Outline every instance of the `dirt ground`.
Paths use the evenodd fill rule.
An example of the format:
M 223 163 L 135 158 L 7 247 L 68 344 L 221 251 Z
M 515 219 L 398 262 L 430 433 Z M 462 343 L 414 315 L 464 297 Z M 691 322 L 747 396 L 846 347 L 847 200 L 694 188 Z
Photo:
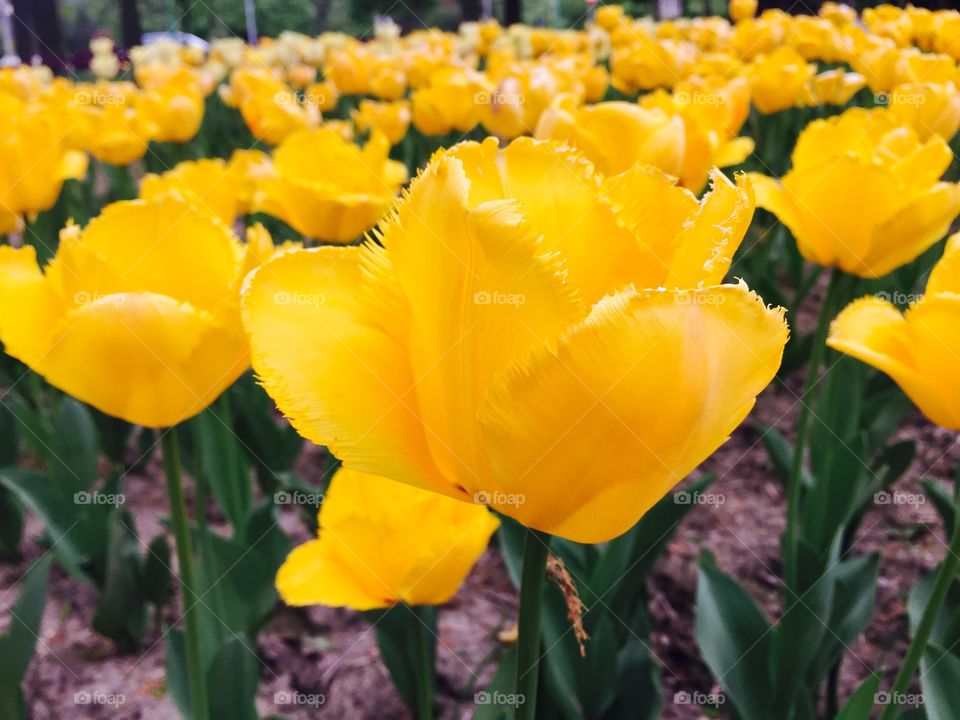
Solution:
M 764 392 L 750 418 L 702 468 L 718 473 L 710 491 L 724 498 L 722 503 L 693 508 L 657 565 L 649 583 L 653 618 L 652 647 L 663 668 L 663 719 L 694 720 L 703 716 L 696 706 L 673 703 L 675 692 L 715 692 L 692 637 L 697 560 L 701 548 L 711 548 L 723 569 L 742 581 L 768 614 L 775 617 L 780 604 L 778 544 L 784 521 L 784 495 L 770 468 L 754 424 L 773 425 L 789 433 L 797 407 L 798 381 L 792 378 L 786 385 L 778 381 Z M 140 653 L 122 654 L 90 630 L 95 598 L 93 590 L 54 567 L 37 654 L 25 680 L 29 706 L 36 720 L 93 718 L 175 720 L 178 714 L 164 692 L 163 643 L 155 631 L 148 635 Z M 318 717 L 390 720 L 409 716 L 391 686 L 367 623 L 354 612 L 322 608 L 299 610 L 279 607 L 257 645 L 261 661 L 260 714 L 300 719 Z M 942 530 L 930 502 L 922 505 L 875 505 L 868 515 L 856 540 L 855 551 L 883 554 L 877 606 L 868 631 L 846 655 L 841 674 L 843 697 L 874 667 L 894 668 L 906 645 L 905 595 L 917 578 L 943 558 Z M 483 556 L 457 597 L 439 613 L 438 693 L 442 720 L 471 717 L 473 692 L 488 682 L 494 670 L 498 632 L 513 625 L 517 599 L 499 556 L 492 549 Z M 918 478 L 948 480 L 960 454 L 953 434 L 933 427 L 914 411 L 897 435 L 918 441 L 917 459 L 897 489 L 919 493 Z M 156 517 L 167 505 L 156 459 L 142 473 L 129 476 L 124 489 L 142 538 L 150 538 L 161 529 Z M 0 565 L 0 627 L 7 624 L 17 582 L 42 551 L 37 542 L 42 527 L 31 520 L 21 562 Z M 316 476 L 321 456 L 315 447 L 305 452 L 299 467 L 307 477 Z M 292 510 L 282 522 L 297 542 L 307 536 Z M 322 695 L 324 703 L 318 708 L 306 704 Z M 84 692 L 100 701 L 83 704 Z

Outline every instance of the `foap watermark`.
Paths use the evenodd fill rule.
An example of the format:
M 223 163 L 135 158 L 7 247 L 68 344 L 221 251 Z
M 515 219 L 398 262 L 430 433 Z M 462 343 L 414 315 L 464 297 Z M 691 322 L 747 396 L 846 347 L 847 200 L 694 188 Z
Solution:
M 474 303 L 478 305 L 512 306 L 518 308 L 526 302 L 525 294 L 509 293 L 498 291 L 485 291 L 478 291 L 474 293 Z
M 325 497 L 323 493 L 306 492 L 295 490 L 285 490 L 275 492 L 273 498 L 276 505 L 297 505 L 318 507 L 323 504 Z
M 875 293 L 874 297 L 889 302 L 899 306 L 905 306 L 912 305 L 922 300 L 924 296 L 922 293 L 906 293 L 899 291 L 890 292 L 883 291 Z
M 501 91 L 495 91 L 493 92 L 479 92 L 474 94 L 474 103 L 478 105 L 508 106 L 522 106 L 525 102 L 525 97 L 522 93 Z
M 475 705 L 488 705 L 510 707 L 517 708 L 525 703 L 525 695 L 517 693 L 506 693 L 498 691 L 481 691 L 474 694 L 474 701 Z
M 680 292 L 675 295 L 675 302 L 679 305 L 704 306 L 714 306 L 723 305 L 726 301 L 726 295 L 722 293 L 708 292 Z
M 717 507 L 725 503 L 725 495 L 718 493 L 705 493 L 698 491 L 688 491 L 682 490 L 674 493 L 674 503 L 678 505 L 703 505 Z
M 96 505 L 119 506 L 125 504 L 125 496 L 121 493 L 105 493 L 94 491 L 79 491 L 74 493 L 73 500 L 75 505 Z
M 78 104 L 104 107 L 109 106 L 120 106 L 126 104 L 127 100 L 127 96 L 122 93 L 113 93 L 96 90 L 89 92 L 79 92 L 74 95 L 74 101 Z
M 925 704 L 924 695 L 919 693 L 915 694 L 898 692 L 888 692 L 882 691 L 876 693 L 874 697 L 874 705 L 886 705 L 895 704 L 899 706 L 920 706 Z
M 705 693 L 698 691 L 677 691 L 672 698 L 675 705 L 696 705 L 704 707 L 719 707 L 726 703 L 726 698 L 724 694 L 720 693 Z
M 317 708 L 323 705 L 326 700 L 325 695 L 320 693 L 303 693 L 295 691 L 277 691 L 274 695 L 273 700 L 274 704 L 280 706 L 289 706 L 293 705 Z
M 901 91 L 894 91 L 892 92 L 881 92 L 875 93 L 874 98 L 875 104 L 879 106 L 889 106 L 894 105 L 911 106 L 916 107 L 925 104 L 927 98 L 924 93 L 912 93 Z
M 97 292 L 79 291 L 73 294 L 74 305 L 109 305 L 118 306 L 123 305 L 126 301 L 127 295 L 115 293 L 103 294 Z
M 319 293 L 294 292 L 284 291 L 279 291 L 274 294 L 274 303 L 278 305 L 293 306 L 314 306 L 326 304 L 326 295 Z
M 100 705 L 118 708 L 126 703 L 125 695 L 120 693 L 110 693 L 97 690 L 82 690 L 74 693 L 73 698 L 74 705 Z
M 497 491 L 479 491 L 474 494 L 474 502 L 481 505 L 502 507 L 505 506 L 517 507 L 525 503 L 525 495 L 517 493 L 508 493 Z
M 877 505 L 904 505 L 918 507 L 926 504 L 926 498 L 924 494 L 920 493 L 913 493 L 902 491 L 887 491 L 883 490 L 874 494 L 874 503 Z
M 286 105 L 293 105 L 298 106 L 302 104 L 323 106 L 328 100 L 326 95 L 322 93 L 299 93 L 281 91 L 274 95 L 274 103 L 281 106 Z
M 678 91 L 673 94 L 674 104 L 681 105 L 706 106 L 716 107 L 727 103 L 727 99 L 725 95 L 718 93 L 712 93 L 697 91 L 692 92 L 684 91 Z

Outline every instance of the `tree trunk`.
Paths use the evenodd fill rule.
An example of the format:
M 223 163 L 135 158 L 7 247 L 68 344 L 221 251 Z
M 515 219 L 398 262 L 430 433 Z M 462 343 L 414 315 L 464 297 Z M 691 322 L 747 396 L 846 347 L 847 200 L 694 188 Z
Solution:
M 37 53 L 37 47 L 36 38 L 33 32 L 33 7 L 32 0 L 13 0 L 13 18 L 14 34 L 16 51 L 22 61 L 27 62 Z
M 58 0 L 33 0 L 33 13 L 31 29 L 36 37 L 36 50 L 40 55 L 44 63 L 51 67 L 55 71 L 62 71 L 66 69 L 66 64 L 63 51 L 63 37 L 59 15 Z
M 122 43 L 124 47 L 129 48 L 140 44 L 143 33 L 142 24 L 137 0 L 120 0 L 121 26 L 121 33 Z
M 325 32 L 327 29 L 327 22 L 332 3 L 331 0 L 315 0 L 315 6 L 316 10 L 315 17 L 315 32 L 318 34 Z
M 521 0 L 504 0 L 504 25 L 507 26 L 521 22 Z
M 460 1 L 462 21 L 476 21 L 480 19 L 481 15 L 481 4 L 480 0 L 462 0 Z

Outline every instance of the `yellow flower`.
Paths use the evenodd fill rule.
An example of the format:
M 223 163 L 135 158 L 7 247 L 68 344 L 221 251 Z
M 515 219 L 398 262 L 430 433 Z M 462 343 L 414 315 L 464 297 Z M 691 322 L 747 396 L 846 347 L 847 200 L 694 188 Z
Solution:
M 261 210 L 279 217 L 308 238 L 339 243 L 353 242 L 377 222 L 393 201 L 399 188 L 406 179 L 406 170 L 402 164 L 388 159 L 389 143 L 381 133 L 375 131 L 363 149 L 345 141 L 332 129 L 321 129 L 297 132 L 281 144 L 273 154 L 274 173 L 262 181 L 256 205 Z
M 726 140 L 725 128 L 711 128 L 696 120 L 684 118 L 668 94 L 648 96 L 653 107 L 641 107 L 632 103 L 613 101 L 577 109 L 553 108 L 543 113 L 535 131 L 536 138 L 564 141 L 577 148 L 605 174 L 617 174 L 639 164 L 654 165 L 669 174 L 680 178 L 684 186 L 697 193 L 704 187 L 710 167 L 740 164 L 752 151 L 754 142 L 748 137 Z
M 327 80 L 309 85 L 306 91 L 306 102 L 313 105 L 321 112 L 329 112 L 336 108 L 340 95 L 338 88 L 331 82 Z
M 797 51 L 789 47 L 782 47 L 756 60 L 746 68 L 746 74 L 751 84 L 751 95 L 756 108 L 765 115 L 797 106 L 801 102 L 806 84 L 815 74 L 815 65 L 807 63 Z
M 845 72 L 841 69 L 835 69 L 821 73 L 810 79 L 805 87 L 803 95 L 803 103 L 810 106 L 829 105 L 845 105 L 866 83 L 866 79 L 858 73 L 850 72 Z
M 831 327 L 828 344 L 835 349 L 857 358 L 889 375 L 931 421 L 951 430 L 960 430 L 960 376 L 956 371 L 960 347 L 960 334 L 956 331 L 960 321 L 960 235 L 954 235 L 948 243 L 944 256 L 933 269 L 924 294 L 903 313 L 888 301 L 875 296 L 864 297 L 852 303 L 836 318 Z
M 736 23 L 754 17 L 757 11 L 758 4 L 757 0 L 730 0 L 728 4 L 728 12 L 731 20 Z
M 407 82 L 405 73 L 390 63 L 385 63 L 374 74 L 371 81 L 371 89 L 376 96 L 385 100 L 400 100 L 406 92 Z
M 942 83 L 923 82 L 901 84 L 886 96 L 890 110 L 900 121 L 911 126 L 920 138 L 924 140 L 935 134 L 948 141 L 952 139 L 960 127 L 960 94 L 952 82 Z
M 779 182 L 761 175 L 753 176 L 758 205 L 776 214 L 794 235 L 801 253 L 811 262 L 836 267 L 862 277 L 879 277 L 909 262 L 945 235 L 952 220 L 960 213 L 960 186 L 938 180 L 950 164 L 953 155 L 944 140 L 936 135 L 922 143 L 911 128 L 901 125 L 888 111 L 854 108 L 836 117 L 812 122 L 800 135 L 792 156 L 792 168 Z M 856 188 L 856 202 L 851 206 L 850 189 Z
M 27 106 L 7 95 L 0 95 L 0 153 L 3 159 L 0 163 L 0 233 L 12 232 L 17 223 L 17 215 L 34 215 L 55 205 L 65 179 L 83 179 L 87 169 L 87 158 L 84 153 L 70 149 L 67 145 L 62 122 L 55 109 L 35 106 Z
M 139 107 L 141 112 L 146 115 L 153 127 L 152 138 L 158 141 L 184 143 L 196 136 L 204 116 L 205 107 L 203 95 L 195 91 L 191 87 L 169 84 L 158 88 L 145 90 L 140 100 Z
M 153 127 L 147 117 L 134 106 L 129 104 L 117 104 L 95 105 L 83 103 L 74 107 L 74 121 L 69 130 L 71 140 L 101 162 L 118 166 L 127 165 L 143 157 L 147 151 L 149 140 L 153 132 Z
M 285 603 L 296 606 L 316 604 L 362 610 L 388 607 L 401 602 L 411 605 L 440 605 L 451 599 L 488 543 L 499 522 L 483 505 L 471 505 L 380 477 L 343 468 L 333 477 L 320 511 L 318 538 L 294 548 L 277 574 L 276 586 Z
M 252 264 L 249 255 L 263 261 L 273 249 L 264 245 L 264 233 L 254 234 L 254 244 L 242 246 L 223 223 L 170 197 L 154 201 L 136 200 L 111 204 L 82 231 L 73 225 L 63 230 L 57 254 L 43 270 L 38 267 L 33 247 L 0 247 L 0 336 L 7 353 L 31 367 L 53 385 L 108 414 L 147 427 L 173 426 L 203 410 L 249 366 L 249 350 L 240 323 L 239 286 Z
M 752 407 L 756 395 L 774 376 L 788 335 L 781 311 L 771 310 L 743 285 L 719 285 L 752 216 L 752 196 L 746 179 L 735 185 L 716 172 L 713 189 L 702 202 L 655 169 L 643 167 L 603 181 L 586 160 L 552 143 L 518 139 L 501 152 L 493 138 L 481 144 L 466 143 L 436 155 L 378 231 L 379 243 L 282 253 L 244 283 L 244 322 L 251 339 L 253 363 L 262 383 L 301 434 L 330 448 L 348 468 L 400 481 L 470 502 L 481 501 L 526 525 L 581 542 L 600 542 L 619 535 L 721 444 Z
M 482 79 L 475 73 L 449 68 L 433 75 L 430 80 L 430 85 L 413 93 L 412 99 L 413 124 L 423 134 L 433 136 L 446 134 L 454 130 L 466 132 L 472 129 L 479 120 L 482 106 L 488 98 L 483 89 Z
M 236 149 L 232 154 L 229 163 L 229 169 L 236 188 L 238 205 L 237 210 L 238 214 L 247 214 L 253 211 L 253 203 L 257 186 L 261 180 L 271 175 L 273 171 L 270 157 L 261 151 L 252 149 Z
M 358 108 L 352 115 L 355 124 L 361 132 L 371 132 L 377 129 L 384 134 L 392 146 L 401 142 L 407 133 L 411 119 L 410 102 L 402 101 L 386 103 L 373 101 L 364 99 L 360 101 Z
M 224 160 L 217 158 L 205 158 L 194 161 L 184 161 L 162 175 L 148 174 L 143 178 L 140 189 L 140 197 L 149 200 L 169 194 L 175 194 L 190 205 L 215 216 L 227 224 L 232 224 L 240 213 L 241 191 L 235 175 Z

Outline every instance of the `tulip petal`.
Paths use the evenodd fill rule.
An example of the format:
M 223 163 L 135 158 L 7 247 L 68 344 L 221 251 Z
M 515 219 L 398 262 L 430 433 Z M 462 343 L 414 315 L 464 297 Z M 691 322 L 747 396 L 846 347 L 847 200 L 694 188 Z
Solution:
M 30 245 L 18 249 L 3 244 L 0 248 L 0 337 L 7 353 L 29 364 L 42 355 L 49 344 L 53 329 L 58 322 L 63 310 L 63 304 L 58 296 L 45 281 L 36 259 L 35 249 Z
M 492 384 L 479 417 L 498 489 L 537 499 L 537 503 L 493 506 L 526 525 L 579 542 L 600 542 L 619 535 L 720 445 L 753 407 L 756 395 L 771 381 L 779 365 L 788 333 L 782 310 L 770 310 L 741 284 L 690 291 L 626 291 L 600 301 L 588 318 L 565 333 L 555 348 L 543 345 L 528 359 L 516 364 Z
M 934 356 L 944 358 L 954 369 L 957 361 L 956 348 L 945 354 L 946 344 L 956 335 L 952 330 L 960 320 L 960 299 L 954 298 L 931 309 L 931 298 L 927 297 L 905 316 L 891 303 L 875 297 L 864 297 L 848 305 L 831 324 L 828 346 L 867 363 L 889 375 L 932 421 L 952 429 L 960 428 L 960 420 L 956 408 L 960 407 L 956 383 L 951 389 L 941 381 L 953 376 L 952 369 L 949 374 L 927 372 L 931 367 L 921 367 L 918 359 L 923 355 L 929 357 L 922 363 L 927 366 L 937 364 Z M 936 338 L 928 330 L 945 332 L 943 339 Z M 919 331 L 914 323 L 925 326 L 927 331 Z
M 862 259 L 865 270 L 859 274 L 871 277 L 880 277 L 913 260 L 938 241 L 947 233 L 953 220 L 960 214 L 960 186 L 952 183 L 938 183 L 876 228 L 869 251 Z
M 955 293 L 960 294 L 960 234 L 954 234 L 947 242 L 944 254 L 931 271 L 925 290 L 926 294 Z
M 796 239 L 802 231 L 800 218 L 788 197 L 782 184 L 778 180 L 759 173 L 751 172 L 746 174 L 750 181 L 754 191 L 756 206 L 774 214 Z
M 716 167 L 725 167 L 737 165 L 745 161 L 751 154 L 754 151 L 755 145 L 753 138 L 746 137 L 737 137 L 729 141 L 722 143 L 718 150 L 715 160 Z
M 324 248 L 281 253 L 248 277 L 243 286 L 243 320 L 250 338 L 252 363 L 258 378 L 296 429 L 314 443 L 325 445 L 350 467 L 454 495 L 457 491 L 439 477 L 424 437 L 407 350 L 393 331 L 403 322 L 395 316 L 408 314 L 399 295 L 390 315 L 380 311 L 387 303 L 371 302 L 363 292 L 365 248 Z
M 410 349 L 420 411 L 427 430 L 427 439 L 440 471 L 466 488 L 483 488 L 482 472 L 485 465 L 477 425 L 463 419 L 475 417 L 485 385 L 495 373 L 506 367 L 511 358 L 525 355 L 533 345 L 558 336 L 564 328 L 583 317 L 586 311 L 570 286 L 564 282 L 557 259 L 543 256 L 538 237 L 526 223 L 515 201 L 489 201 L 472 210 L 468 208 L 469 183 L 460 159 L 441 155 L 415 180 L 405 201 L 399 204 L 396 216 L 382 226 L 382 243 L 389 252 L 411 311 Z
M 193 416 L 214 401 L 248 366 L 247 342 L 241 333 L 227 330 L 209 313 L 165 296 L 147 292 L 135 292 L 90 297 L 67 313 L 55 328 L 42 354 L 21 358 L 53 385 L 113 416 L 147 427 L 169 427 Z
M 694 216 L 684 227 L 681 233 L 677 251 L 670 265 L 670 270 L 664 285 L 669 288 L 693 288 L 719 284 L 723 281 L 736 250 L 740 245 L 752 219 L 754 207 L 754 196 L 750 179 L 742 174 L 737 175 L 736 186 L 720 170 L 714 169 L 711 173 L 711 187 Z
M 474 207 L 485 200 L 514 197 L 529 225 L 543 235 L 542 253 L 559 253 L 570 283 L 581 291 L 584 301 L 591 305 L 609 292 L 630 282 L 657 285 L 664 272 L 658 269 L 658 261 L 640 246 L 631 232 L 620 223 L 609 204 L 599 201 L 600 183 L 591 164 L 582 157 L 553 143 L 519 138 L 501 152 L 492 138 L 482 144 L 468 143 L 454 148 L 450 154 L 461 159 L 470 182 L 470 205 Z

